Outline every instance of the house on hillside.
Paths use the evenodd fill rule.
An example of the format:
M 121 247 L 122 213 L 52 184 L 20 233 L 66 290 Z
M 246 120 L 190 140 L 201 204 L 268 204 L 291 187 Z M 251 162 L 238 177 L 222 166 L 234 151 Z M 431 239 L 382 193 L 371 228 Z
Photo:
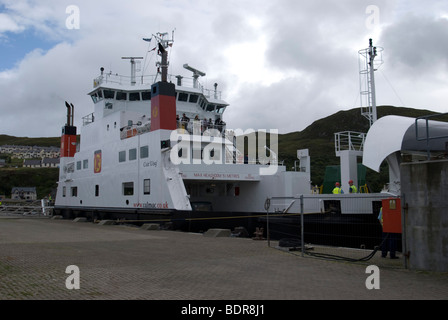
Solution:
M 23 165 L 23 167 L 36 168 L 38 168 L 42 167 L 42 162 L 41 160 L 25 159 Z
M 59 167 L 59 158 L 51 158 L 47 157 L 42 160 L 42 167 Z
M 13 187 L 11 193 L 11 199 L 22 200 L 36 200 L 37 198 L 37 192 L 35 187 Z

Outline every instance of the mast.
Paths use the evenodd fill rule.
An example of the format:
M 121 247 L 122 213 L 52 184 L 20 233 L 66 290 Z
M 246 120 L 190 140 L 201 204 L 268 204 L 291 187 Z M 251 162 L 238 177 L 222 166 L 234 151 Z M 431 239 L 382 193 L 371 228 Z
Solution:
M 151 87 L 151 132 L 160 130 L 161 131 L 166 131 L 160 134 L 164 136 L 162 141 L 169 139 L 169 135 L 172 130 L 176 130 L 177 126 L 176 117 L 176 97 L 175 84 L 167 81 L 167 75 L 169 62 L 168 61 L 168 54 L 167 50 L 168 46 L 172 46 L 173 40 L 166 40 L 165 37 L 168 33 L 158 33 L 154 36 L 157 41 L 158 55 L 161 55 L 161 62 L 157 62 L 156 65 L 161 68 L 161 81 L 154 83 Z M 160 73 L 159 67 L 157 72 Z
M 138 59 L 143 59 L 143 57 L 122 57 L 122 59 L 130 59 L 131 65 L 131 86 L 135 86 L 136 82 L 136 69 L 135 60 Z
M 359 51 L 360 57 L 359 61 L 360 73 L 360 81 L 361 105 L 361 112 L 369 121 L 370 126 L 377 120 L 376 97 L 374 73 L 382 63 L 382 59 L 381 54 L 383 49 L 380 47 L 374 47 L 371 39 L 369 39 L 369 47 Z M 375 61 L 376 57 L 380 60 Z
M 171 47 L 174 41 L 174 31 L 173 31 L 171 39 L 167 39 L 164 37 L 168 37 L 168 32 L 162 33 L 159 32 L 155 34 L 157 35 L 153 35 L 157 42 L 158 55 L 161 56 L 161 61 L 156 63 L 156 65 L 158 68 L 158 73 L 161 73 L 161 81 L 163 82 L 167 82 L 168 66 L 169 66 L 168 57 L 168 53 L 167 51 L 168 47 Z M 161 72 L 159 68 L 159 66 L 161 68 Z

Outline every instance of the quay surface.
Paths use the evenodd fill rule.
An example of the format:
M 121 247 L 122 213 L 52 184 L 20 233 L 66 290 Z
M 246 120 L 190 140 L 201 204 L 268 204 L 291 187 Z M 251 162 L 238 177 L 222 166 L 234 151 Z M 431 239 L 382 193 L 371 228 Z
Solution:
M 180 301 L 209 300 L 252 300 L 259 305 L 265 300 L 434 300 L 446 300 L 448 296 L 448 275 L 444 273 L 413 271 L 397 268 L 379 268 L 379 289 L 367 289 L 366 280 L 371 274 L 366 272 L 366 265 L 305 257 L 268 246 L 266 241 L 231 237 L 205 237 L 204 235 L 171 231 L 151 230 L 121 225 L 104 225 L 43 217 L 0 216 L 0 300 L 176 300 Z M 79 268 L 80 289 L 68 289 L 65 282 L 72 274 L 65 269 L 73 264 Z

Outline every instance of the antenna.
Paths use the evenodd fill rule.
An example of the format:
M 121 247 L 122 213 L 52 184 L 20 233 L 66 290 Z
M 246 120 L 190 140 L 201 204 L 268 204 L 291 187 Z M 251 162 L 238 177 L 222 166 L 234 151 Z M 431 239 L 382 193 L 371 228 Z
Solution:
M 130 59 L 131 65 L 131 86 L 134 86 L 136 84 L 135 75 L 136 69 L 135 60 L 138 59 L 143 59 L 143 57 L 122 57 L 122 59 Z
M 203 76 L 207 75 L 205 73 L 194 68 L 189 66 L 188 64 L 184 64 L 183 67 L 188 70 L 192 72 L 193 72 L 193 87 L 196 88 L 198 87 L 198 80 L 199 76 Z
M 360 84 L 361 104 L 361 114 L 366 117 L 369 121 L 370 126 L 377 120 L 376 99 L 374 72 L 383 64 L 382 55 L 383 48 L 379 47 L 374 47 L 372 43 L 372 39 L 369 39 L 369 47 L 359 51 Z

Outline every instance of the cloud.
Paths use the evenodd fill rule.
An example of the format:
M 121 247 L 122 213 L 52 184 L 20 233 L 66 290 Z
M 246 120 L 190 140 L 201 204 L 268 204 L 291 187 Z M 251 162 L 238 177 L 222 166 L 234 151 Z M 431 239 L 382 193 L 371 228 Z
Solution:
M 442 1 L 376 1 L 375 5 L 379 12 L 379 23 L 371 28 L 365 25 L 370 13 L 366 11 L 371 2 L 355 0 L 335 1 L 311 1 L 279 0 L 274 2 L 244 1 L 169 0 L 91 1 L 79 0 L 75 2 L 55 0 L 25 1 L 0 0 L 0 44 L 15 40 L 16 35 L 25 34 L 41 44 L 50 39 L 51 47 L 36 44 L 17 65 L 0 66 L 0 95 L 2 99 L 0 106 L 0 133 L 21 136 L 58 136 L 65 121 L 65 99 L 75 105 L 75 124 L 80 126 L 81 118 L 94 110 L 88 93 L 92 88 L 93 79 L 99 75 L 99 68 L 126 75 L 130 74 L 129 61 L 121 60 L 122 56 L 143 56 L 148 58 L 143 65 L 147 72 L 154 70 L 155 58 L 148 52 L 151 48 L 141 39 L 159 31 L 168 32 L 175 29 L 175 42 L 170 54 L 170 74 L 192 75 L 181 67 L 185 63 L 207 73 L 200 81 L 210 87 L 216 82 L 229 106 L 224 117 L 230 128 L 279 129 L 282 133 L 301 130 L 316 120 L 341 110 L 360 106 L 359 85 L 358 50 L 368 47 L 368 39 L 372 37 L 375 45 L 383 47 L 384 63 L 376 73 L 377 96 L 378 104 L 405 105 L 418 108 L 443 110 L 448 94 L 444 89 L 448 85 L 446 51 L 447 26 L 448 6 Z M 80 9 L 80 29 L 68 29 L 66 7 L 75 3 Z
M 390 56 L 394 58 L 391 63 L 395 67 L 404 72 L 416 75 L 429 75 L 436 71 L 447 72 L 448 64 L 448 57 L 446 53 L 448 52 L 448 43 L 443 40 L 448 39 L 448 18 L 418 17 L 413 14 L 409 14 L 397 23 L 386 28 L 382 37 L 383 42 L 388 51 Z
M 14 19 L 14 18 L 4 13 L 0 13 L 0 36 L 6 32 L 14 32 L 14 33 L 23 31 L 25 29 L 24 27 L 19 25 Z

